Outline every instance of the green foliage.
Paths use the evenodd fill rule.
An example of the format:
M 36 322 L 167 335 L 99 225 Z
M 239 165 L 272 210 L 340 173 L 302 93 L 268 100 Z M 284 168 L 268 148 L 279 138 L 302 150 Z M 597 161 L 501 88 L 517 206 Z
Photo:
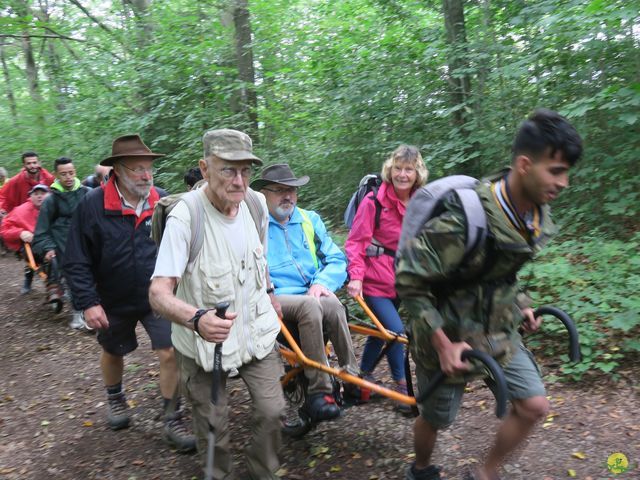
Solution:
M 640 234 L 636 234 L 627 240 L 605 240 L 603 236 L 588 236 L 568 240 L 551 248 L 540 258 L 523 272 L 522 281 L 527 285 L 537 305 L 553 304 L 568 312 L 576 322 L 580 336 L 583 361 L 577 365 L 563 365 L 562 371 L 578 381 L 586 372 L 597 370 L 608 374 L 624 364 L 625 358 L 640 350 L 637 337 L 640 332 L 640 300 L 637 295 L 640 284 Z M 544 332 L 555 340 L 549 354 L 556 355 L 566 349 L 566 332 L 560 322 L 544 322 Z M 568 360 L 566 353 L 561 358 Z

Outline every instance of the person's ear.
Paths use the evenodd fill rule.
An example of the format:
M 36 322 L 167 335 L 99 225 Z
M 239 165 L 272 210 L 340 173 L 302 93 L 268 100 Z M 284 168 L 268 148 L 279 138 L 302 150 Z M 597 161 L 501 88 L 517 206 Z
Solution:
M 205 178 L 206 178 L 208 170 L 208 164 L 206 160 L 204 159 L 200 159 L 198 163 L 200 168 L 201 173 L 204 179 Z
M 533 162 L 529 156 L 523 154 L 519 154 L 515 159 L 514 163 L 514 167 L 517 173 L 522 176 L 527 174 L 533 164 Z

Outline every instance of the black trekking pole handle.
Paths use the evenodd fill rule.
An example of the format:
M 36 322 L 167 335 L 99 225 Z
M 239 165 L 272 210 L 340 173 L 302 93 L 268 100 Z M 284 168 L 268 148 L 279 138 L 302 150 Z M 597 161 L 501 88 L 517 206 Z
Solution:
M 581 355 L 579 337 L 577 329 L 574 322 L 568 314 L 559 308 L 551 306 L 542 306 L 534 311 L 534 317 L 537 317 L 545 315 L 552 315 L 561 321 L 567 330 L 569 335 L 569 357 L 572 362 L 579 363 L 582 359 Z
M 484 352 L 476 350 L 464 350 L 461 355 L 462 360 L 476 359 L 485 365 L 489 371 L 496 385 L 494 393 L 496 401 L 496 417 L 503 418 L 507 411 L 507 386 L 503 370 L 493 357 Z M 416 402 L 420 403 L 430 396 L 437 387 L 446 379 L 446 375 L 442 371 L 438 371 L 430 380 L 424 391 L 416 398 Z
M 215 344 L 214 355 L 212 386 L 211 393 L 211 401 L 213 405 L 216 405 L 218 400 L 218 391 L 221 379 L 222 365 L 221 367 L 222 355 L 222 342 Z M 230 305 L 230 302 L 222 302 L 215 305 L 215 315 L 221 318 L 225 319 L 226 312 Z
M 221 376 L 222 368 L 221 364 L 222 358 L 222 342 L 215 344 L 214 353 L 214 359 L 212 375 L 211 400 L 212 407 L 216 405 L 218 401 L 218 392 L 221 381 Z M 208 440 L 206 461 L 205 470 L 205 480 L 213 480 L 214 451 L 215 447 L 215 430 L 211 419 L 213 412 L 210 415 Z M 214 305 L 216 317 L 225 318 L 226 311 L 231 304 L 228 302 L 222 302 Z

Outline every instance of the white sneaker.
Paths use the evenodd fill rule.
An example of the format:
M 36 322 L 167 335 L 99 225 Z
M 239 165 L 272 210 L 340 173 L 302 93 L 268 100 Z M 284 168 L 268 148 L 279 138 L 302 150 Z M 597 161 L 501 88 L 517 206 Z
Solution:
M 76 330 L 85 331 L 91 332 L 93 329 L 89 327 L 86 323 L 84 319 L 83 313 L 80 311 L 73 311 L 72 318 L 69 324 L 69 327 Z

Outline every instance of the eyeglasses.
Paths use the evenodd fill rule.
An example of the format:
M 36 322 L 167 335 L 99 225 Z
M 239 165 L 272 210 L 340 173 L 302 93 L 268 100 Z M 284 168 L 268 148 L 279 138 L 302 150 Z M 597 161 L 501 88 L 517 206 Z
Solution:
M 221 176 L 228 179 L 232 179 L 239 175 L 244 179 L 250 178 L 254 170 L 250 167 L 246 167 L 239 170 L 235 168 L 229 167 L 225 167 L 218 170 Z
M 281 187 L 273 188 L 263 187 L 263 191 L 264 190 L 280 195 L 281 194 L 296 194 L 298 190 L 298 187 Z
M 122 163 L 120 165 L 132 172 L 137 176 L 141 176 L 145 174 L 146 173 L 152 176 L 153 175 L 155 170 L 152 166 L 152 168 L 139 167 L 133 168 L 128 167 L 126 164 Z

